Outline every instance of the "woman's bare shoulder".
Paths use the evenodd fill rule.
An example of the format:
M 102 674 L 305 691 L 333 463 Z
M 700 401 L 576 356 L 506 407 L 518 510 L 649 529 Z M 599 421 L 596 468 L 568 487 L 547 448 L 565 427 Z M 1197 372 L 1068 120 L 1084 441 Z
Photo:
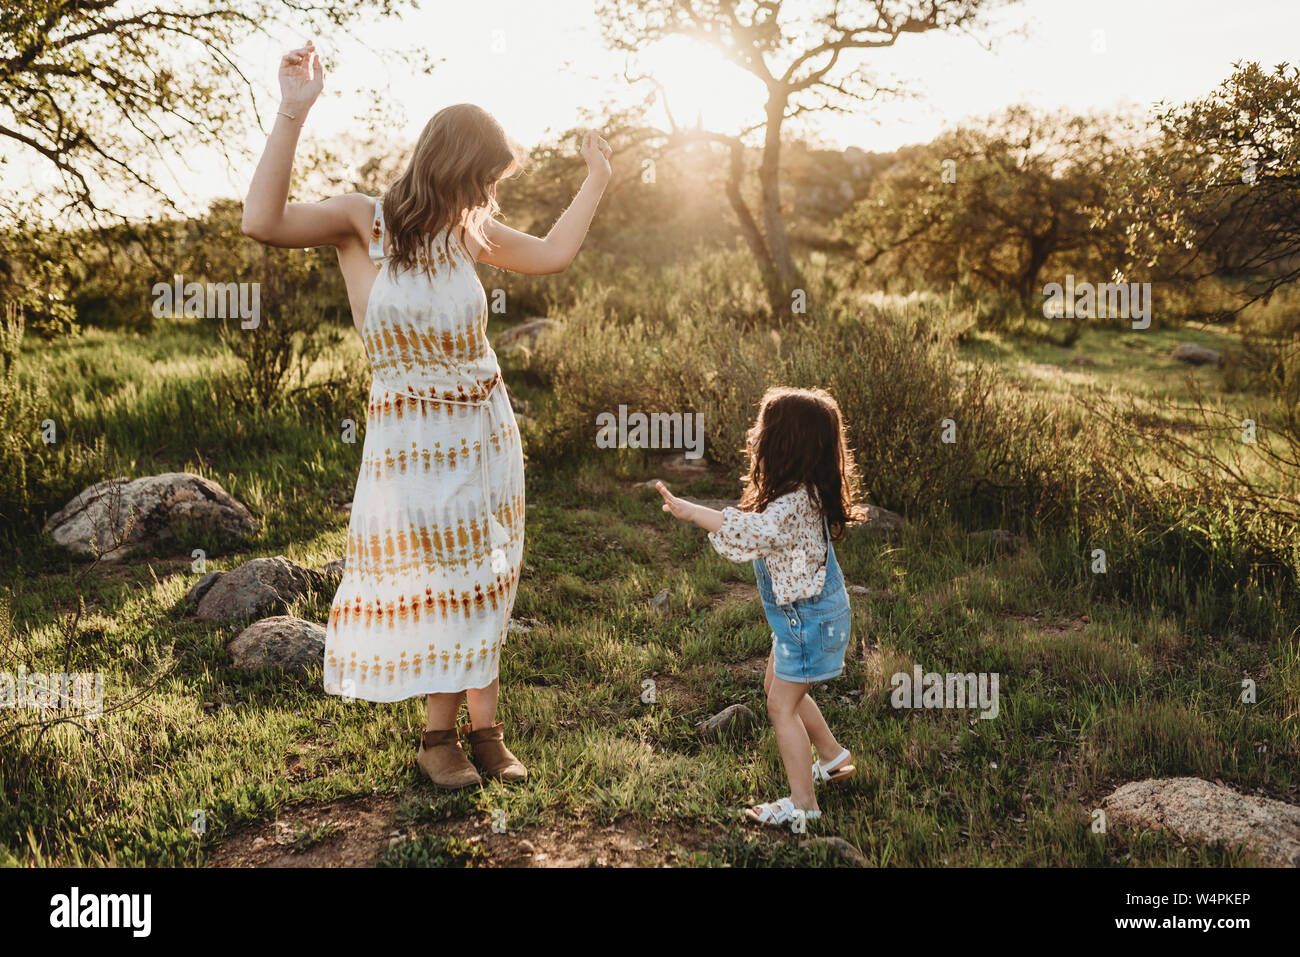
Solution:
M 353 229 L 353 235 L 348 238 L 368 244 L 371 235 L 372 221 L 375 212 L 376 202 L 380 198 L 357 192 L 359 193 L 340 194 L 324 201 L 332 204 L 346 216 Z

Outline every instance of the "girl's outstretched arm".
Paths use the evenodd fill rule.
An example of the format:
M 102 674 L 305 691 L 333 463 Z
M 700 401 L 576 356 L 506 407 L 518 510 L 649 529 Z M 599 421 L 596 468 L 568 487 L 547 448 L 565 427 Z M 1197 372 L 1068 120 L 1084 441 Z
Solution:
M 560 272 L 570 264 L 578 252 L 586 236 L 598 204 L 611 176 L 610 157 L 613 151 L 597 131 L 589 131 L 584 135 L 581 151 L 588 168 L 588 175 L 572 203 L 556 222 L 545 238 L 534 237 L 491 219 L 484 225 L 484 236 L 491 245 L 479 253 L 479 261 L 498 268 L 529 274 L 544 274 Z
M 663 510 L 668 512 L 678 519 L 690 522 L 711 533 L 717 531 L 723 523 L 723 512 L 686 501 L 672 495 L 661 482 L 657 482 L 656 487 L 664 500 Z
M 324 71 L 312 42 L 287 54 L 281 60 L 279 71 L 281 101 L 264 151 L 253 176 L 244 204 L 242 230 L 247 236 L 272 246 L 296 248 L 340 244 L 357 235 L 365 235 L 373 201 L 360 195 L 338 196 L 313 204 L 287 202 L 294 158 L 299 134 L 308 112 L 323 88 Z

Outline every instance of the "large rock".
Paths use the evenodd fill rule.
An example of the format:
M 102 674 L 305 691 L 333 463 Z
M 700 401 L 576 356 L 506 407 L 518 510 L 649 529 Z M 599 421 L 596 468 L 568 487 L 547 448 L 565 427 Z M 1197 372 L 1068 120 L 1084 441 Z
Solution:
M 1242 794 L 1225 786 L 1190 777 L 1141 780 L 1123 785 L 1104 800 L 1103 806 L 1110 820 L 1134 826 L 1166 830 L 1183 840 L 1213 844 L 1219 842 L 1228 846 L 1243 845 L 1255 853 L 1264 866 L 1300 867 L 1300 807 L 1276 800 Z
M 1171 353 L 1171 358 L 1195 365 L 1204 365 L 1209 364 L 1222 365 L 1224 360 L 1222 354 L 1215 350 L 1191 343 L 1184 343 L 1176 347 Z
M 224 573 L 220 571 L 214 571 L 205 574 L 190 588 L 185 597 L 185 604 L 190 612 L 194 611 L 203 598 L 215 583 Z
M 533 348 L 542 336 L 560 327 L 561 323 L 555 320 L 543 318 L 535 318 L 523 322 L 517 325 L 504 330 L 498 335 L 493 345 L 495 350 L 507 350 L 521 346 Z
M 323 668 L 326 631 L 321 625 L 289 616 L 280 616 L 259 620 L 248 627 L 228 643 L 227 648 L 236 667 L 251 669 L 270 667 L 293 673 L 305 673 L 314 668 Z
M 84 490 L 46 522 L 45 531 L 75 554 L 89 556 L 99 553 L 105 561 L 118 561 L 143 545 L 171 538 L 181 525 L 201 527 L 217 537 L 241 537 L 254 533 L 259 525 L 248 509 L 225 491 L 218 483 L 192 473 L 168 473 L 135 479 L 117 478 L 98 483 Z
M 213 573 L 219 577 L 204 576 L 192 589 L 186 599 L 197 618 L 211 621 L 258 617 L 285 611 L 294 600 L 328 583 L 332 580 L 324 573 L 302 567 L 282 556 L 251 560 L 230 571 Z

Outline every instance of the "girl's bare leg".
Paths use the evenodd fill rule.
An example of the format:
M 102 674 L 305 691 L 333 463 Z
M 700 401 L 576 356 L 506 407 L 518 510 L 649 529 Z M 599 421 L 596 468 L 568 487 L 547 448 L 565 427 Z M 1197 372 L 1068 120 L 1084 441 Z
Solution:
M 768 690 L 767 705 L 776 735 L 778 746 L 790 785 L 790 795 L 795 807 L 805 810 L 818 810 L 812 778 L 809 768 L 809 737 L 803 722 L 796 712 L 801 698 L 805 698 L 809 685 L 787 681 L 775 676 Z
M 816 749 L 819 761 L 828 761 L 838 756 L 843 750 L 831 731 L 814 700 L 806 693 L 796 709 L 796 714 L 803 724 L 807 735 Z M 775 680 L 773 655 L 769 654 L 764 684 L 765 692 L 770 693 L 771 684 Z

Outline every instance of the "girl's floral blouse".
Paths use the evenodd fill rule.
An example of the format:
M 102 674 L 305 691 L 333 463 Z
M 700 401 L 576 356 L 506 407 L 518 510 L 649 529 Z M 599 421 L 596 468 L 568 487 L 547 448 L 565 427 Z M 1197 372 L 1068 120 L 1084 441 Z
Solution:
M 707 536 L 718 554 L 732 561 L 743 562 L 763 558 L 772 581 L 774 595 L 779 605 L 818 595 L 825 583 L 826 544 L 822 516 L 806 490 L 802 488 L 773 500 L 762 512 L 745 512 L 731 506 L 722 510 L 723 520 L 719 529 Z

